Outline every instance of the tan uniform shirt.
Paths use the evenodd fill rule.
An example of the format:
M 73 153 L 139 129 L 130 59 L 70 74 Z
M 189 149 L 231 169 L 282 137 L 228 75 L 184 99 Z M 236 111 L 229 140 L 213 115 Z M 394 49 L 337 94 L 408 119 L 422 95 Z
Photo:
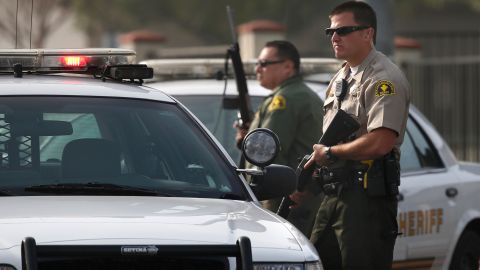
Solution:
M 325 114 L 324 119 L 324 132 L 329 125 L 336 111 L 339 107 L 339 102 L 335 94 L 336 85 L 341 83 L 342 78 L 346 78 L 348 85 L 348 89 L 345 97 L 341 104 L 341 108 L 355 118 L 360 124 L 360 128 L 356 134 L 357 138 L 380 127 L 389 128 L 397 133 L 397 137 L 395 147 L 398 151 L 403 140 L 408 114 L 409 98 L 410 86 L 402 71 L 384 55 L 373 48 L 366 59 L 358 66 L 358 70 L 355 74 L 351 74 L 350 69 L 347 63 L 333 78 L 327 90 L 327 94 L 324 105 Z

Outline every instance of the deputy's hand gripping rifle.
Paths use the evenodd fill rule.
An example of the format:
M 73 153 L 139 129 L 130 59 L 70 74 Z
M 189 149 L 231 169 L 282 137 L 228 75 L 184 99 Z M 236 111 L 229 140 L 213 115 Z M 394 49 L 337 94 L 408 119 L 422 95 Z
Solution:
M 360 126 L 358 122 L 340 108 L 336 113 L 330 125 L 317 143 L 328 146 L 332 146 L 348 139 L 354 132 L 358 130 Z M 309 155 L 305 155 L 299 164 L 296 170 L 297 180 L 298 178 L 297 190 L 301 192 L 304 191 L 305 187 L 310 185 L 313 180 L 312 177 L 315 168 L 314 164 L 305 169 L 304 166 L 307 161 L 311 158 L 311 154 Z M 277 214 L 285 218 L 287 217 L 290 211 L 290 206 L 295 203 L 287 196 L 283 198 L 278 210 Z

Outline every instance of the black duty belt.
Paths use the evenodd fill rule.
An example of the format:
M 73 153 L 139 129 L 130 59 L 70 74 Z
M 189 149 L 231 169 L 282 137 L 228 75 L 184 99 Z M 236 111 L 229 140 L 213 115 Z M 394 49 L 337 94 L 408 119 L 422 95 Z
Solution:
M 330 169 L 326 167 L 321 167 L 323 168 L 319 168 L 317 172 L 319 179 L 321 179 L 321 183 L 323 184 L 338 183 L 342 183 L 348 181 L 351 177 L 351 172 L 349 169 L 345 168 L 334 169 Z
M 339 194 L 342 188 L 350 186 L 356 186 L 362 183 L 364 173 L 368 170 L 368 166 L 359 162 L 354 162 L 348 166 L 333 169 L 326 167 L 319 168 L 315 170 L 314 176 L 322 187 L 324 193 L 328 195 Z

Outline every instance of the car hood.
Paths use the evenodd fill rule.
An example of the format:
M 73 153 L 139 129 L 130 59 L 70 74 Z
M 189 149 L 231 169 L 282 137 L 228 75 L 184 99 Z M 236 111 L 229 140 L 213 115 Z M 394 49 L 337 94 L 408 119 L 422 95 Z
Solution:
M 289 223 L 267 211 L 252 202 L 214 199 L 113 196 L 32 196 L 28 197 L 0 197 L 0 250 L 19 246 L 25 237 L 34 237 L 38 245 L 127 245 L 208 244 L 235 244 L 239 237 L 246 236 L 250 238 L 255 261 L 272 261 L 276 257 L 291 261 L 309 261 L 317 259 L 315 252 L 307 239 Z

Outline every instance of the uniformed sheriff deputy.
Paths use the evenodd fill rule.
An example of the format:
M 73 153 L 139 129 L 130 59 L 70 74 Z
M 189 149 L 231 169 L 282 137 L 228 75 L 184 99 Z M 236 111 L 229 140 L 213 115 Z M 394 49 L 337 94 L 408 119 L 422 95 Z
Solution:
M 298 164 L 298 159 L 311 152 L 311 145 L 318 141 L 322 133 L 323 109 L 323 103 L 316 93 L 307 86 L 300 75 L 300 57 L 297 49 L 291 42 L 281 40 L 267 42 L 259 55 L 255 70 L 260 85 L 273 91 L 261 104 L 250 126 L 249 131 L 258 128 L 268 128 L 276 133 L 280 140 L 281 150 L 273 163 L 285 165 L 296 168 Z M 305 207 L 290 212 L 289 220 L 306 235 L 309 236 L 321 197 L 317 196 Z M 281 198 L 261 202 L 263 206 L 272 211 L 276 212 L 279 206 Z M 237 135 L 237 144 L 242 141 L 247 130 L 238 130 Z
M 325 269 L 371 270 L 375 269 L 382 270 L 391 269 L 394 245 L 398 230 L 396 219 L 397 213 L 397 199 L 399 180 L 399 149 L 403 140 L 409 105 L 409 85 L 401 70 L 383 54 L 375 50 L 376 18 L 374 10 L 367 3 L 351 1 L 339 5 L 330 13 L 331 27 L 326 29 L 326 34 L 331 40 L 335 56 L 347 62 L 332 80 L 328 88 L 324 106 L 325 114 L 323 125 L 325 131 L 331 123 L 333 117 L 338 110 L 342 110 L 353 116 L 361 125 L 354 137 L 342 143 L 330 147 L 319 144 L 314 144 L 312 156 L 304 167 L 317 166 L 317 174 L 315 178 L 321 183 L 325 195 L 316 217 L 311 239 L 318 251 Z M 290 196 L 297 204 L 301 204 L 303 194 L 297 193 Z

